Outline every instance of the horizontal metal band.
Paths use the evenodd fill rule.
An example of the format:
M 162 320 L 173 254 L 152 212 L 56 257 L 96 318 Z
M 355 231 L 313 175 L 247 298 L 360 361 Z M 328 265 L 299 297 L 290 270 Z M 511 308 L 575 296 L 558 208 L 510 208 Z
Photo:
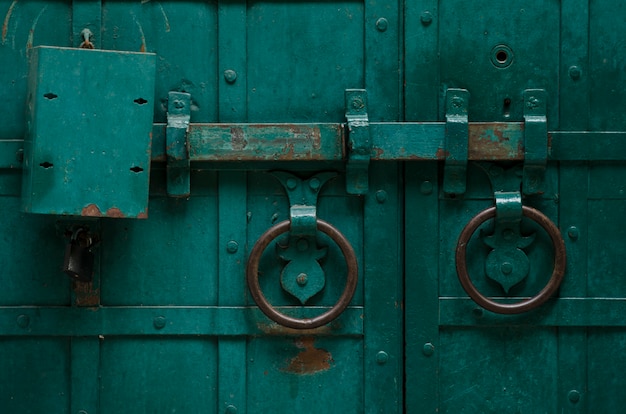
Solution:
M 440 326 L 478 326 L 482 327 L 499 326 L 553 326 L 576 327 L 626 327 L 626 298 L 564 298 L 552 299 L 537 309 L 526 313 L 515 315 L 500 315 L 482 309 L 469 298 L 440 298 Z
M 147 306 L 135 307 L 67 307 L 34 306 L 30 307 L 0 307 L 0 336 L 36 336 L 153 335 L 195 335 L 218 336 L 297 335 L 358 336 L 363 335 L 363 307 L 348 307 L 335 321 L 319 328 L 308 330 L 299 330 L 283 327 L 266 318 L 257 307 L 218 307 L 214 306 L 202 307 L 151 307 Z M 311 317 L 327 311 L 329 307 L 276 307 L 280 311 L 291 316 L 302 317 Z
M 346 126 L 340 123 L 300 124 L 201 124 L 189 124 L 190 158 L 192 162 L 212 161 L 229 162 L 320 161 L 346 161 Z M 372 146 L 371 160 L 379 161 L 445 160 L 448 154 L 445 150 L 445 122 L 401 122 L 369 123 Z M 548 159 L 554 161 L 613 161 L 626 160 L 626 131 L 589 132 L 583 131 L 548 131 Z M 475 122 L 469 124 L 468 160 L 477 161 L 520 161 L 524 159 L 524 122 Z M 22 140 L 0 140 L 0 169 L 21 168 Z M 154 124 L 152 134 L 152 161 L 162 162 L 166 161 L 166 124 Z

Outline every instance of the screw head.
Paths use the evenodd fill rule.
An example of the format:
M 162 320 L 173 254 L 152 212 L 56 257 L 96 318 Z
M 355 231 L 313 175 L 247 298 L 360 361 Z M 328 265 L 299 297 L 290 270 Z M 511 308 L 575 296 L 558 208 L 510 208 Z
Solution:
M 318 178 L 312 178 L 309 182 L 309 187 L 314 191 L 318 191 L 320 187 L 320 182 Z
M 237 74 L 234 70 L 230 69 L 229 69 L 224 71 L 224 77 L 227 83 L 233 84 L 236 80 L 237 78 Z
M 377 202 L 382 204 L 383 203 L 385 202 L 387 198 L 387 194 L 386 191 L 382 190 L 380 190 L 376 192 L 376 198 Z
M 358 110 L 360 110 L 364 108 L 365 104 L 362 98 L 360 97 L 355 97 L 352 101 L 352 105 L 353 109 Z
M 568 394 L 568 398 L 570 401 L 571 402 L 575 404 L 579 402 L 580 398 L 580 393 L 576 390 L 571 390 Z
M 381 365 L 386 363 L 388 361 L 389 357 L 389 356 L 385 351 L 381 351 L 377 353 L 376 358 L 376 362 Z
M 296 281 L 298 285 L 303 287 L 304 286 L 307 284 L 308 280 L 308 275 L 304 273 L 300 273 L 296 278 Z
M 161 316 L 157 316 L 159 317 L 155 317 L 153 321 L 153 324 L 156 329 L 160 329 L 164 328 L 166 324 L 166 320 L 165 317 Z
M 429 181 L 423 181 L 420 187 L 420 191 L 422 194 L 427 195 L 432 194 L 433 190 L 433 184 Z
M 421 14 L 420 19 L 421 23 L 425 26 L 427 26 L 431 24 L 433 20 L 433 18 L 432 14 L 428 11 L 425 11 Z
M 292 190 L 296 188 L 297 187 L 297 183 L 296 179 L 293 178 L 289 178 L 286 182 L 287 188 L 290 190 Z
M 379 31 L 382 32 L 386 31 L 388 27 L 388 23 L 387 19 L 383 18 L 379 18 L 376 23 L 376 26 Z
M 30 323 L 30 319 L 28 315 L 19 315 L 17 319 L 17 325 L 21 328 L 26 328 L 28 327 Z
M 567 233 L 569 238 L 574 241 L 578 239 L 579 237 L 579 231 L 577 227 L 573 226 L 571 226 L 570 228 L 569 226 Z
M 238 250 L 238 244 L 236 241 L 232 240 L 230 241 L 228 241 L 227 244 L 226 249 L 227 247 L 227 252 L 233 254 L 231 253 L 236 253 Z
M 428 357 L 432 356 L 434 353 L 435 348 L 433 344 L 429 342 L 429 343 L 424 344 L 423 348 L 422 350 L 424 355 Z
M 582 69 L 578 66 L 574 65 L 570 67 L 568 71 L 569 75 L 572 80 L 579 80 L 582 74 Z

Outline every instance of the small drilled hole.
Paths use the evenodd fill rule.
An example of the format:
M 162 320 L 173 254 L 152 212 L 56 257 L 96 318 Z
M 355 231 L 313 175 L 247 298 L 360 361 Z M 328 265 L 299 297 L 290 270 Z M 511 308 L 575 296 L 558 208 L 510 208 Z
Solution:
M 142 168 L 138 166 L 133 166 L 135 167 L 130 168 L 130 170 L 136 173 L 138 173 L 144 171 L 143 168 Z
M 505 52 L 507 51 L 500 50 L 502 51 L 498 51 L 496 55 L 496 60 L 500 63 L 505 63 L 508 59 L 508 54 Z
M 42 95 L 46 98 L 50 100 L 56 99 L 59 96 L 53 93 L 45 93 L 47 94 Z
M 40 166 L 45 169 L 47 169 L 53 167 L 53 164 L 46 161 L 47 162 L 40 163 Z
M 137 98 L 139 99 L 135 99 L 134 102 L 140 105 L 143 105 L 147 103 L 148 101 L 142 98 Z
M 505 108 L 506 108 L 510 107 L 511 103 L 511 99 L 509 98 L 505 98 L 503 103 Z

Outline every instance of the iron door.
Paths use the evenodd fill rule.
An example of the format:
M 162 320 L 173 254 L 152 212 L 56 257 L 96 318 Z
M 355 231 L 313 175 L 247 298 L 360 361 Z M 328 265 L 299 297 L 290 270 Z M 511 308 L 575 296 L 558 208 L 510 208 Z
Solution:
M 445 184 L 451 173 L 446 163 L 413 163 L 406 166 L 405 218 L 406 232 L 406 412 L 473 413 L 621 413 L 624 402 L 623 307 L 623 143 L 624 117 L 615 113 L 624 100 L 623 6 L 608 2 L 551 1 L 499 2 L 427 1 L 406 8 L 406 120 L 447 120 L 445 88 L 459 88 L 468 90 L 469 156 L 482 154 L 465 169 L 467 186 L 463 195 L 445 192 Z M 461 283 L 458 268 L 468 269 L 470 279 L 480 295 L 501 305 L 528 301 L 549 284 L 555 267 L 564 265 L 564 260 L 555 257 L 560 238 L 566 251 L 566 268 L 558 292 L 544 304 L 519 313 L 501 314 L 507 309 L 488 310 L 471 299 Z M 538 125 L 548 131 L 543 157 L 541 191 L 527 191 L 533 184 L 525 179 L 533 169 L 532 137 Z M 554 238 L 516 205 L 515 224 L 507 220 L 513 192 L 522 206 L 537 209 L 555 225 Z M 525 127 L 524 154 L 515 155 L 515 134 L 496 127 L 498 122 L 519 123 Z M 482 210 L 494 207 L 497 212 L 481 225 L 472 225 L 473 236 L 463 244 L 462 231 Z M 514 248 L 505 254 L 507 233 L 515 227 Z M 539 89 L 543 95 L 535 101 L 531 100 Z M 540 118 L 532 115 L 542 105 Z M 459 249 L 465 251 L 460 264 Z M 418 36 L 421 42 L 407 41 Z
M 82 414 L 138 412 L 159 413 L 401 412 L 403 401 L 401 178 L 398 163 L 373 166 L 369 193 L 357 195 L 347 193 L 344 160 L 345 90 L 373 87 L 368 99 L 376 102 L 369 119 L 398 120 L 399 112 L 398 32 L 400 25 L 399 6 L 366 2 L 114 1 L 0 1 L 3 19 L 0 59 L 2 157 L 2 255 L 0 411 L 8 413 L 52 412 Z M 117 77 L 143 69 L 97 53 L 101 50 L 155 55 L 154 101 L 144 95 L 127 104 L 152 108 L 151 139 L 152 165 L 104 167 L 98 187 L 113 186 L 102 199 L 74 209 L 83 215 L 63 215 L 39 194 L 73 182 L 69 192 L 93 197 L 97 189 L 87 182 L 92 170 L 72 171 L 75 159 L 92 156 L 90 134 L 107 141 L 117 121 L 88 128 L 86 137 L 51 137 L 57 151 L 55 162 L 36 163 L 37 151 L 26 148 L 25 163 L 19 159 L 23 137 L 38 125 L 37 138 L 45 137 L 50 116 L 44 108 L 59 102 L 95 125 L 110 113 L 96 105 L 97 113 L 75 104 L 80 96 L 115 103 L 131 83 L 115 86 Z M 287 220 L 295 230 L 272 235 L 258 252 L 255 278 L 270 310 L 305 321 L 331 310 L 341 298 L 347 307 L 320 327 L 288 327 L 263 315 L 250 291 L 246 276 L 253 249 L 266 231 Z M 100 208 L 112 194 L 128 199 L 119 186 L 123 174 L 149 174 L 149 209 L 126 219 L 122 207 Z M 33 177 L 30 196 L 51 214 L 20 213 L 21 170 L 31 168 L 31 176 L 61 169 L 65 180 L 44 186 Z M 93 272 L 66 260 L 65 270 L 78 268 L 74 276 L 92 281 L 72 281 L 59 270 L 68 242 L 94 253 Z M 107 150 L 114 159 L 139 138 L 136 133 Z M 377 16 L 388 13 L 384 37 Z M 86 63 L 87 58 L 99 59 L 105 69 Z M 178 138 L 189 141 L 172 153 Z M 67 136 L 74 136 L 74 126 L 66 125 Z M 57 89 L 45 92 L 42 85 L 57 85 Z M 38 73 L 28 81 L 29 66 Z M 55 198 L 57 204 L 69 203 L 68 198 Z M 26 119 L 25 107 L 36 114 Z M 54 73 L 64 67 L 72 74 Z

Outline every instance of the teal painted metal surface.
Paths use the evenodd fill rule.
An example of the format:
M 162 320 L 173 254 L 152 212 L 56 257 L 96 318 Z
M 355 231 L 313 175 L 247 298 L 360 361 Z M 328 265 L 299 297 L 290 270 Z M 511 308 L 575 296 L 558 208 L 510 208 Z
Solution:
M 624 404 L 624 357 L 617 351 L 626 339 L 626 287 L 623 276 L 626 126 L 621 108 L 625 97 L 624 5 L 610 2 L 576 0 L 511 2 L 457 1 L 172 2 L 32 1 L 0 0 L 0 87 L 9 99 L 0 100 L 0 206 L 2 210 L 0 320 L 0 407 L 7 412 L 115 413 L 124 412 L 282 413 L 295 411 L 329 413 L 575 413 L 620 412 Z M 152 82 L 154 99 L 145 98 L 146 121 L 140 123 L 119 104 L 108 105 L 120 113 L 96 126 L 98 136 L 119 128 L 130 134 L 121 142 L 105 142 L 126 157 L 142 151 L 142 191 L 123 189 L 123 173 L 133 167 L 115 164 L 108 179 L 99 173 L 97 185 L 111 190 L 99 202 L 141 197 L 141 210 L 99 204 L 100 212 L 115 207 L 135 218 L 149 206 L 148 220 L 119 220 L 21 213 L 22 177 L 34 171 L 28 136 L 28 67 L 39 46 L 53 47 L 84 56 L 155 53 L 155 70 L 142 66 L 128 72 L 120 62 L 109 82 L 96 86 L 73 74 L 76 58 L 46 66 L 46 77 L 83 94 L 100 96 L 107 87 L 123 94 Z M 360 273 L 353 298 L 336 320 L 317 328 L 297 330 L 272 321 L 256 306 L 246 283 L 246 267 L 253 246 L 269 227 L 291 218 L 302 237 L 280 237 L 259 258 L 259 286 L 277 311 L 296 318 L 310 318 L 330 310 L 345 287 L 347 268 L 339 245 L 316 228 L 314 217 L 333 223 L 354 250 Z M 543 227 L 519 213 L 522 206 L 533 207 L 557 225 L 568 257 L 562 285 L 546 303 L 524 314 L 504 315 L 487 311 L 470 299 L 458 280 L 455 253 L 460 233 L 476 213 L 495 205 L 495 219 L 480 224 L 467 243 L 467 271 L 480 294 L 507 305 L 535 296 L 549 282 L 555 262 L 553 241 Z M 60 270 L 69 232 L 81 225 L 98 237 L 92 282 L 71 282 Z M 72 113 L 43 114 L 49 147 L 57 151 L 68 138 L 77 160 L 95 168 L 113 160 L 89 161 L 90 148 L 80 129 L 66 127 Z M 57 204 L 79 195 L 94 196 L 83 175 L 71 176 L 82 183 L 65 196 L 54 195 Z M 359 119 L 346 104 L 346 89 L 368 97 Z M 471 97 L 466 109 L 450 111 L 449 91 L 466 91 Z M 189 96 L 183 125 L 174 122 L 173 95 Z M 516 237 L 508 241 L 502 231 L 513 228 Z M 285 172 L 282 183 L 266 173 Z M 182 181 L 172 180 L 176 169 L 185 173 Z M 337 175 L 325 185 L 319 174 Z M 449 186 L 452 169 L 462 174 Z M 143 139 L 152 132 L 151 149 Z M 59 206 L 42 211 L 61 213 Z
M 24 176 L 22 194 L 24 211 L 34 213 L 104 217 L 147 217 L 152 121 L 152 106 L 154 95 L 155 56 L 150 54 L 47 47 L 37 47 L 31 50 L 29 79 L 27 128 L 24 144 Z

